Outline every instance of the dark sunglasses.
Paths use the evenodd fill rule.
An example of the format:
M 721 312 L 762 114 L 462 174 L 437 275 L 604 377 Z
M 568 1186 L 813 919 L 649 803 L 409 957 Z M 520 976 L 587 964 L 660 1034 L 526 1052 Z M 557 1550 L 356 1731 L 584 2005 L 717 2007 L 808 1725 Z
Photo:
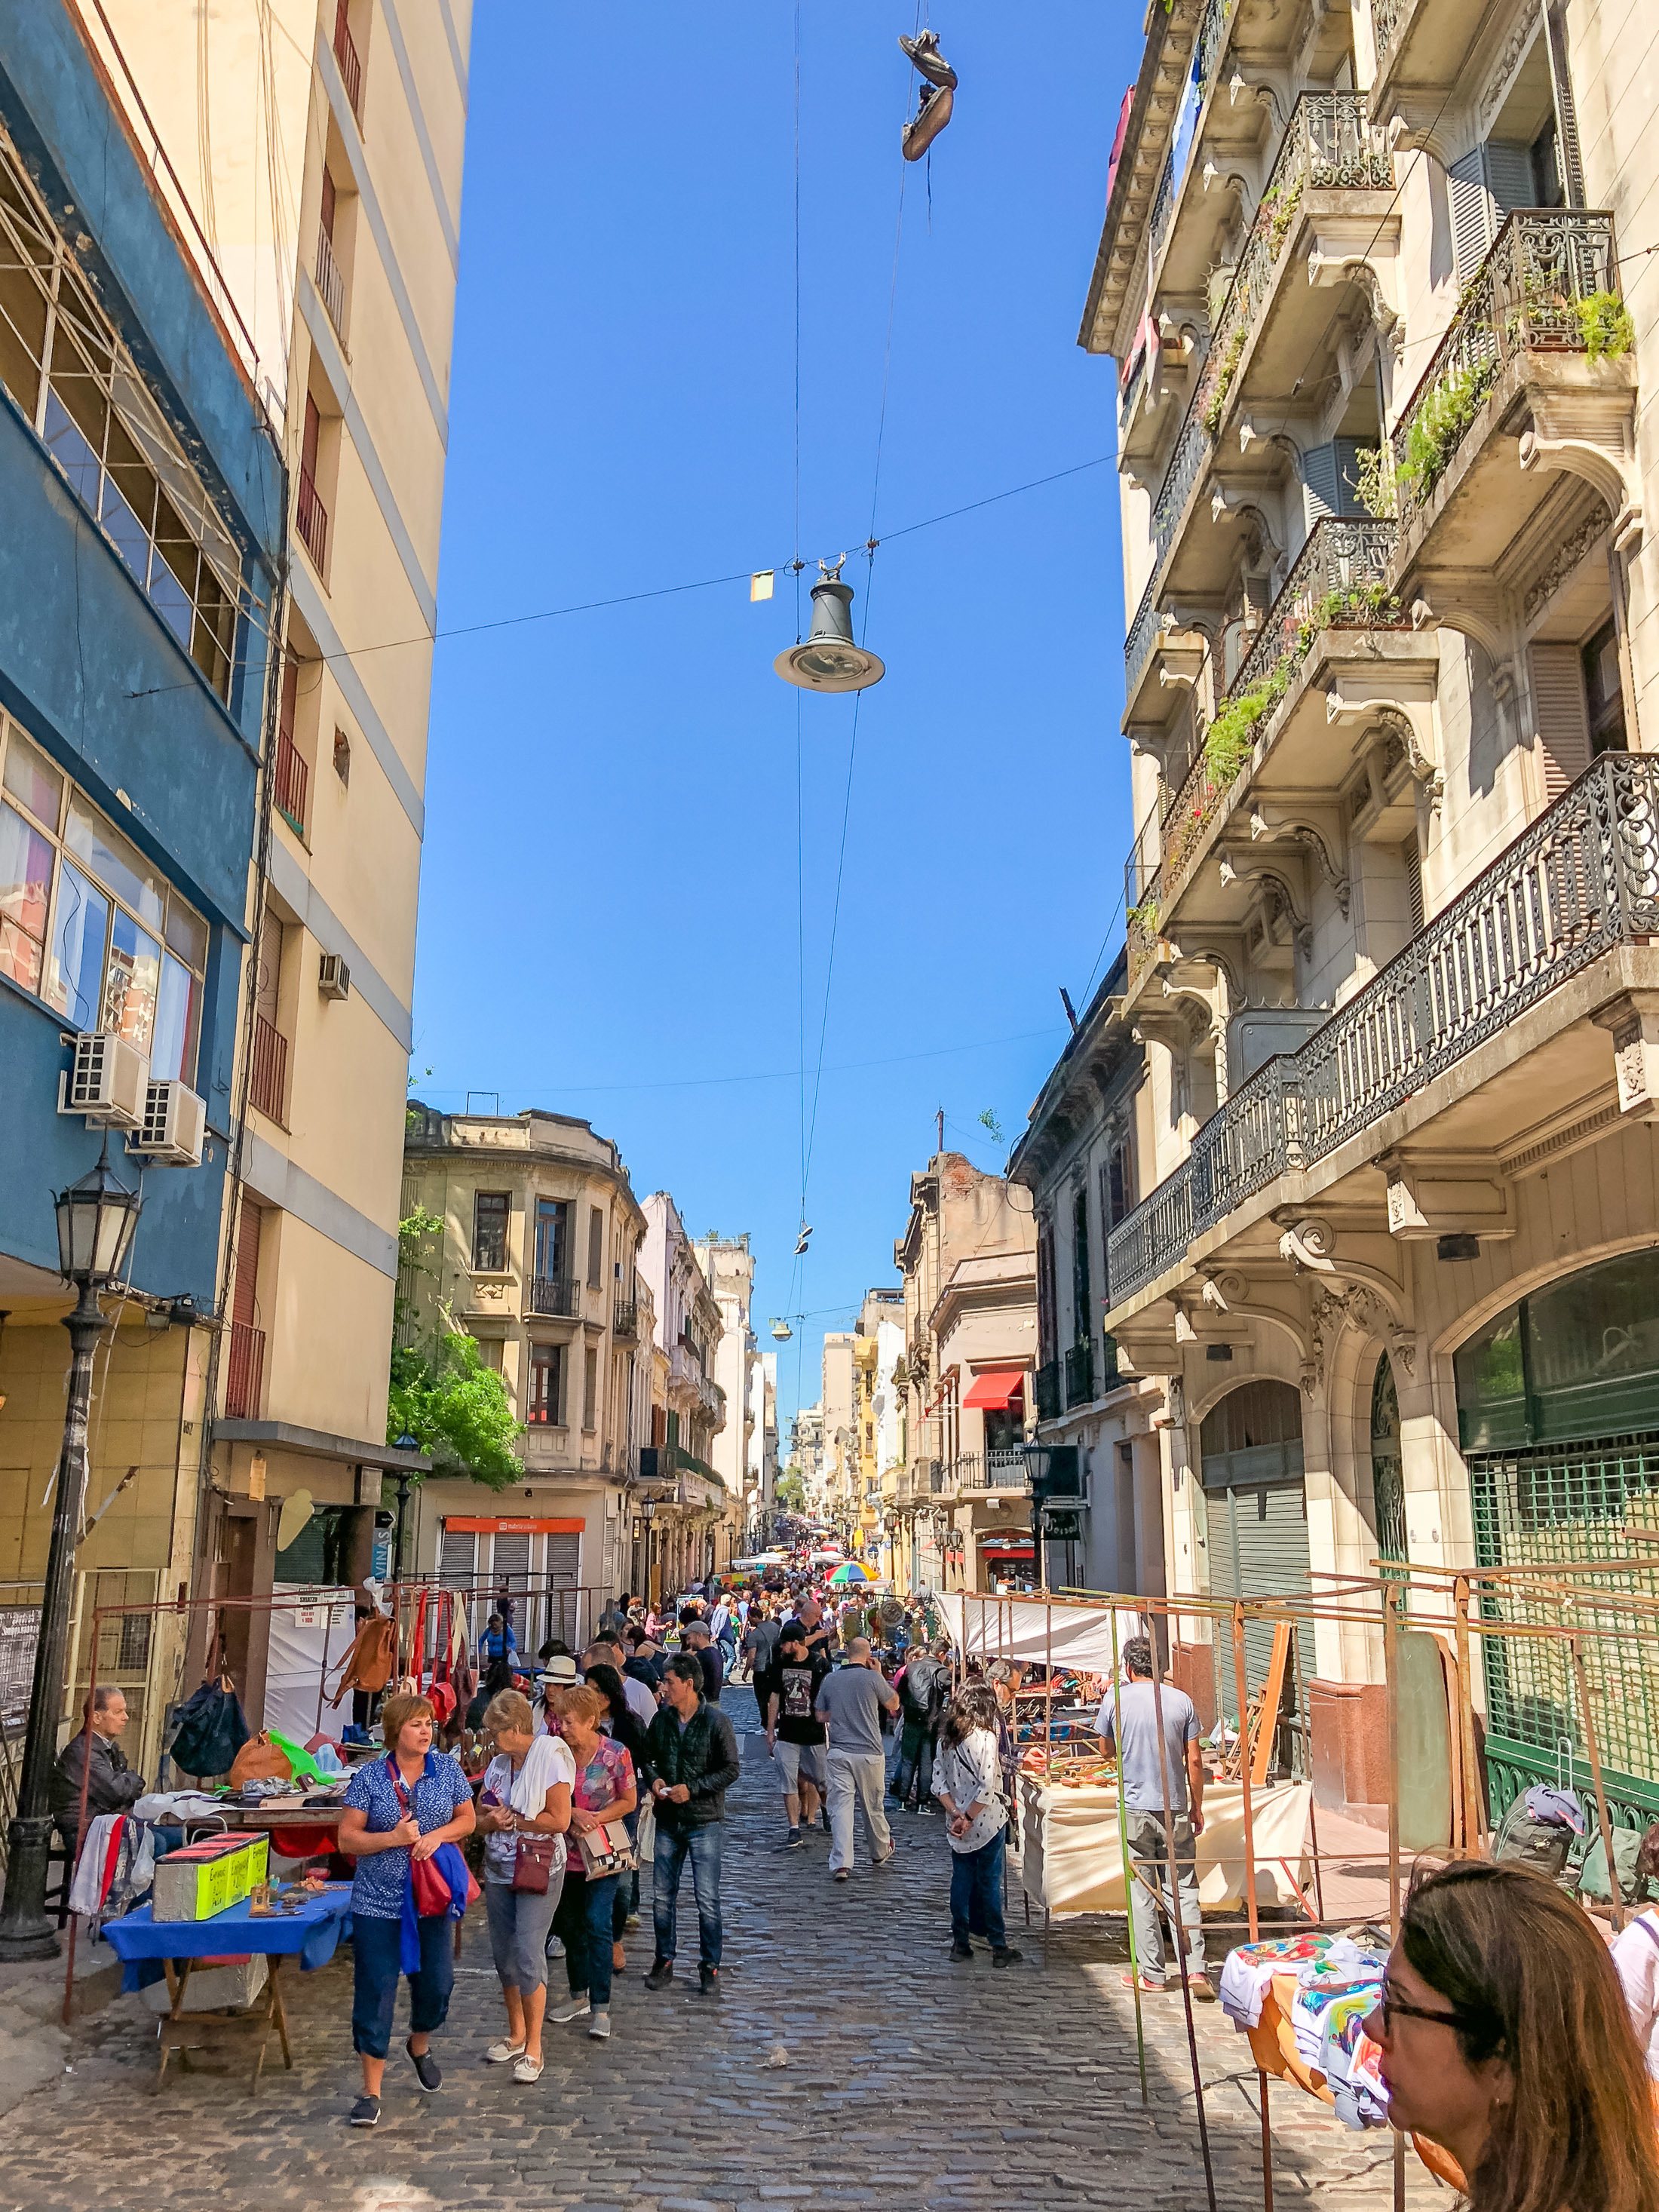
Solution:
M 1470 2014 L 1455 2008 L 1450 2010 L 1434 2009 L 1416 2006 L 1390 1995 L 1385 1984 L 1379 1994 L 1376 2009 L 1382 2014 L 1385 2033 L 1391 2031 L 1394 2021 L 1401 2016 L 1426 2021 L 1467 2031 L 1473 2030 L 1477 2025 Z

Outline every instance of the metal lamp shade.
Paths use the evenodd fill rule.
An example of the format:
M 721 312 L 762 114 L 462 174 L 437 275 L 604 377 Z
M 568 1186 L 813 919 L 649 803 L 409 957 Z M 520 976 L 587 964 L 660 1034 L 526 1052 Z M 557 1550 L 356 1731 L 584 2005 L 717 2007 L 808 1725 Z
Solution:
M 102 1156 L 95 1167 L 59 1194 L 55 1201 L 61 1272 L 66 1279 L 80 1284 L 108 1282 L 124 1274 L 143 1202 L 141 1195 L 118 1182 Z
M 853 587 L 834 577 L 823 577 L 811 587 L 813 615 L 809 639 L 779 653 L 774 663 L 775 673 L 796 687 L 836 694 L 860 690 L 879 681 L 886 672 L 882 659 L 857 645 L 853 637 L 850 609 L 854 594 Z

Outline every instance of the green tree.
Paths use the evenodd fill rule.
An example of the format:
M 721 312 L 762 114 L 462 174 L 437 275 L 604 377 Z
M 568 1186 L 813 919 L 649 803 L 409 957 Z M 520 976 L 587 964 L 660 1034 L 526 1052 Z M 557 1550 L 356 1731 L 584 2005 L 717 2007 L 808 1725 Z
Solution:
M 430 1338 L 397 1344 L 392 1354 L 387 1408 L 387 1442 L 411 1435 L 441 1474 L 464 1474 L 495 1490 L 507 1487 L 521 1479 L 524 1468 L 514 1447 L 525 1428 L 514 1419 L 502 1376 L 485 1365 L 475 1339 L 456 1328 L 441 1305 L 440 1325 Z M 398 1334 L 404 1336 L 413 1329 L 418 1310 L 414 1287 L 420 1277 L 435 1278 L 438 1270 L 428 1256 L 428 1242 L 443 1229 L 441 1218 L 419 1206 L 398 1224 L 400 1295 L 396 1304 Z
M 775 1486 L 775 1503 L 784 1510 L 795 1513 L 804 1512 L 805 1504 L 805 1493 L 804 1480 L 799 1472 L 792 1468 L 779 1475 Z

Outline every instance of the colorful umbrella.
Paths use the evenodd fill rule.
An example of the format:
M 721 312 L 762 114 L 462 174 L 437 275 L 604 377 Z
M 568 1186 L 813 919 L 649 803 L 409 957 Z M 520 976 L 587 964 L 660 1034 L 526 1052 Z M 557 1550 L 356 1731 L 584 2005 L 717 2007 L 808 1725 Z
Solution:
M 874 1572 L 859 1561 L 844 1561 L 829 1577 L 830 1586 L 834 1587 L 874 1583 L 878 1578 Z

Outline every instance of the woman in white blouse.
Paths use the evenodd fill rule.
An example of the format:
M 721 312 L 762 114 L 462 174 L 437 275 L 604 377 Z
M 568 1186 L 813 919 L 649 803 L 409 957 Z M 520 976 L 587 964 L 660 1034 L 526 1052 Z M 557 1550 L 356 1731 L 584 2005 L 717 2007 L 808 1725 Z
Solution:
M 1644 2051 L 1650 2075 L 1659 2081 L 1659 1909 L 1649 1907 L 1629 1923 L 1612 1945 L 1612 1958 L 1621 1984 L 1638 2042 Z M 1636 1873 L 1651 1881 L 1659 1878 L 1659 1822 L 1647 1830 L 1636 1860 Z
M 994 1966 L 1005 1966 L 1019 1960 L 1022 1953 L 1007 1943 L 1003 1911 L 1004 1864 L 1007 1811 L 1001 1793 L 996 1698 L 991 1689 L 977 1684 L 958 1692 L 944 1716 L 933 1773 L 933 1791 L 947 1814 L 947 1836 L 952 1855 L 951 1893 L 951 1960 L 968 1962 L 975 1956 L 969 1936 L 976 1933 L 989 1939 Z
M 485 1838 L 484 1893 L 490 1942 L 507 2015 L 507 2035 L 489 2045 L 485 2056 L 490 2063 L 512 2064 L 516 2082 L 533 2084 L 543 2071 L 542 2032 L 546 2001 L 546 1942 L 563 1885 L 575 1768 L 569 1748 L 558 1735 L 536 1735 L 531 1707 L 521 1693 L 509 1690 L 497 1693 L 484 1714 L 483 1727 L 496 1752 L 483 1777 L 477 1826 Z M 545 1880 L 545 1887 L 514 1887 L 515 1879 Z M 520 1850 L 537 1868 L 520 1870 Z

